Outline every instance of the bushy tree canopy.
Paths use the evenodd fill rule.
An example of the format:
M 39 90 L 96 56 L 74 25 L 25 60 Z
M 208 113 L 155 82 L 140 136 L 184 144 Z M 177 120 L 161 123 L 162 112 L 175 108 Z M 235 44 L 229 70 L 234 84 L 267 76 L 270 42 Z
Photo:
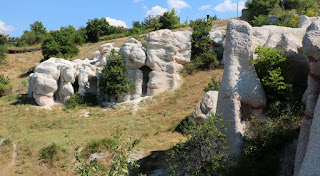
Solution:
M 166 11 L 161 17 L 160 15 L 159 21 L 161 24 L 161 29 L 172 29 L 174 25 L 179 24 L 180 22 L 180 18 L 177 14 L 177 12 L 173 9 L 169 11 Z
M 30 27 L 31 31 L 35 32 L 37 34 L 42 34 L 46 33 L 46 29 L 42 23 L 43 22 L 37 21 L 32 24 L 30 24 Z
M 130 79 L 127 76 L 128 72 L 127 68 L 124 63 L 124 61 L 119 53 L 118 53 L 114 50 L 112 50 L 109 56 L 108 55 L 109 59 L 104 67 L 102 71 L 102 79 L 100 79 L 100 90 L 110 96 L 120 97 L 123 93 L 128 93 L 133 90 L 135 85 L 131 83 Z
M 279 6 L 279 0 L 248 0 L 245 4 L 248 10 L 248 19 L 249 21 L 253 20 L 255 16 L 264 15 L 268 15 L 271 10 Z
M 42 53 L 45 59 L 47 59 L 51 57 L 58 57 L 67 58 L 75 56 L 78 54 L 79 50 L 76 46 L 76 41 L 79 42 L 77 38 L 79 38 L 77 32 L 73 26 L 69 25 L 68 27 L 62 27 L 61 26 L 60 31 L 55 31 L 50 33 L 49 37 L 45 40 L 44 41 L 42 45 Z

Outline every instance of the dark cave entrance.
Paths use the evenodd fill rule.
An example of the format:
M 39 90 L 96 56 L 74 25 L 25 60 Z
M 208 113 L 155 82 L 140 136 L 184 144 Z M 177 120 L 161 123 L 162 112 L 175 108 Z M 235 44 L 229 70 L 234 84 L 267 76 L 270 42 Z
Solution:
M 142 96 L 145 96 L 147 93 L 147 85 L 149 81 L 149 74 L 152 70 L 147 66 L 145 64 L 145 66 L 138 68 L 143 72 L 143 76 L 142 91 Z

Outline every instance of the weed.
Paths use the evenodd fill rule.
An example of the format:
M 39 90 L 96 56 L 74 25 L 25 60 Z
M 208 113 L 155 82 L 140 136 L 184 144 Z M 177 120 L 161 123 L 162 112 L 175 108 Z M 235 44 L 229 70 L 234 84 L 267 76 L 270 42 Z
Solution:
M 52 165 L 54 161 L 58 159 L 59 153 L 61 151 L 61 147 L 55 143 L 54 142 L 52 143 L 48 146 L 44 148 L 40 151 L 40 159 L 44 159 L 43 160 L 51 165 Z
M 205 87 L 203 91 L 205 92 L 212 91 L 219 91 L 221 81 L 219 80 L 217 80 L 217 75 L 213 75 L 210 81 L 206 87 Z
M 81 153 L 82 157 L 83 156 L 89 157 L 92 154 L 98 152 L 103 152 L 107 150 L 112 148 L 113 145 L 115 145 L 115 141 L 113 139 L 107 138 L 103 138 L 105 139 L 98 139 L 100 140 L 95 139 L 90 141 L 86 146 Z

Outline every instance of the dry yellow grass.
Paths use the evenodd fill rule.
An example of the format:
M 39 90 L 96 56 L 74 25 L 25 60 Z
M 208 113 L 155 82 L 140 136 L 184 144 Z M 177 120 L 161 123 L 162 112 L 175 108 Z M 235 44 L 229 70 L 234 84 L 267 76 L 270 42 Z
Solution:
M 28 79 L 28 76 L 23 77 L 23 74 L 27 72 L 39 63 L 43 57 L 41 51 L 29 52 L 31 53 L 11 54 L 7 55 L 7 64 L 0 66 L 0 73 L 4 74 L 10 77 L 15 84 L 13 95 L 0 98 L 0 140 L 9 138 L 17 145 L 17 155 L 13 165 L 11 165 L 13 152 L 12 144 L 6 147 L 0 146 L 0 175 L 74 175 L 73 156 L 73 147 L 69 144 L 72 140 L 76 145 L 85 146 L 91 139 L 98 139 L 109 137 L 113 133 L 118 125 L 124 134 L 124 138 L 138 138 L 145 135 L 142 141 L 135 149 L 142 155 L 147 155 L 152 151 L 167 150 L 184 138 L 181 134 L 172 130 L 187 116 L 190 115 L 195 105 L 204 94 L 203 89 L 211 79 L 211 75 L 217 74 L 219 78 L 222 74 L 222 70 L 212 70 L 203 72 L 199 72 L 183 78 L 184 82 L 181 88 L 174 91 L 168 91 L 147 99 L 139 104 L 140 110 L 135 113 L 122 106 L 111 109 L 107 109 L 99 107 L 90 107 L 71 110 L 65 110 L 63 105 L 55 105 L 52 110 L 42 109 L 31 104 L 21 104 L 18 97 L 22 94 L 27 93 L 27 86 L 22 87 L 22 81 Z M 39 151 L 53 142 L 58 144 L 67 151 L 52 167 L 39 160 Z M 110 41 L 103 41 L 93 44 L 86 44 L 80 48 L 80 52 L 78 56 L 71 59 L 82 58 L 90 58 L 92 53 L 97 50 L 100 45 L 104 43 L 110 43 Z M 128 38 L 111 40 L 116 47 L 120 47 Z M 85 111 L 89 112 L 90 117 L 80 117 Z
M 81 108 L 73 110 L 64 110 L 62 105 L 54 106 L 52 110 L 45 110 L 29 104 L 11 105 L 16 101 L 16 98 L 4 97 L 0 99 L 0 132 L 5 138 L 10 137 L 17 144 L 18 153 L 14 167 L 9 170 L 8 175 L 22 174 L 23 175 L 67 175 L 73 173 L 72 160 L 72 154 L 73 149 L 68 145 L 68 141 L 75 141 L 76 144 L 83 146 L 92 139 L 108 138 L 118 125 L 123 131 L 125 138 L 133 137 L 138 138 L 143 135 L 146 135 L 136 149 L 142 150 L 145 155 L 154 150 L 166 150 L 184 138 L 181 134 L 171 130 L 183 119 L 187 116 L 191 114 L 194 106 L 204 94 L 202 90 L 207 84 L 210 79 L 212 74 L 217 74 L 221 76 L 222 70 L 212 71 L 200 72 L 193 75 L 185 77 L 183 87 L 174 91 L 168 91 L 148 99 L 140 104 L 141 109 L 135 114 L 130 111 L 126 108 L 120 107 L 112 109 L 106 109 L 98 107 Z M 69 152 L 69 155 L 59 160 L 54 167 L 51 168 L 39 161 L 39 150 L 53 142 L 59 144 Z M 6 161 L 8 153 L 4 153 L 0 158 L 5 166 Z M 90 117 L 80 117 L 86 111 L 90 111 Z M 60 165 L 68 165 L 66 172 L 60 169 Z M 69 134 L 69 138 L 64 137 L 67 132 Z

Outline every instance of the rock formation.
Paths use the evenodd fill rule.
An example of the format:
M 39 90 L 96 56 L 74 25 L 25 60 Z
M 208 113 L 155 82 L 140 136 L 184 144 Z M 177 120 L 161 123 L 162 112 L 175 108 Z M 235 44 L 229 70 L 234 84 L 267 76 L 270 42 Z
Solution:
M 77 91 L 82 95 L 86 93 L 92 93 L 96 95 L 102 100 L 105 96 L 99 90 L 99 80 L 102 75 L 101 73 L 103 66 L 107 64 L 108 56 L 112 49 L 119 51 L 122 56 L 129 71 L 128 76 L 136 86 L 135 91 L 117 98 L 119 102 L 136 99 L 146 95 L 151 96 L 169 89 L 174 89 L 180 87 L 182 81 L 179 74 L 184 64 L 190 62 L 191 48 L 191 41 L 190 43 L 191 32 L 186 31 L 172 32 L 169 30 L 159 30 L 148 34 L 145 38 L 147 42 L 144 46 L 138 41 L 133 38 L 129 39 L 120 49 L 113 47 L 111 43 L 104 44 L 99 47 L 99 51 L 94 52 L 91 59 L 69 61 L 64 59 L 52 58 L 40 64 L 35 68 L 34 73 L 30 75 L 29 84 L 29 97 L 34 97 L 39 106 L 52 106 L 55 100 L 65 103 L 69 97 Z M 78 84 L 78 90 L 74 90 L 72 84 Z
M 198 122 L 200 122 L 208 118 L 208 117 L 216 115 L 216 110 L 218 98 L 218 91 L 210 91 L 205 94 L 205 95 L 196 106 L 192 114 L 192 118 Z
M 319 71 L 320 63 L 320 32 L 318 26 L 319 22 L 313 22 L 308 29 L 306 34 L 303 39 L 303 51 L 305 55 L 309 62 L 310 72 L 308 78 L 308 88 L 307 92 L 305 117 L 302 123 L 299 136 L 297 149 L 295 163 L 295 175 L 303 176 L 320 175 L 320 171 L 319 168 L 320 162 L 319 158 L 320 154 L 318 151 L 320 146 L 319 145 L 319 130 L 320 106 L 318 98 L 320 91 L 320 69 Z
M 249 59 L 252 57 L 252 37 L 253 29 L 247 22 L 235 20 L 230 20 L 227 27 L 227 32 L 225 40 L 224 57 L 225 67 L 219 91 L 217 107 L 217 114 L 223 113 L 222 117 L 225 121 L 229 121 L 229 124 L 227 128 L 227 144 L 230 149 L 230 154 L 240 155 L 242 146 L 242 137 L 244 134 L 244 128 L 245 126 L 243 120 L 245 116 L 253 115 L 260 116 L 262 113 L 263 109 L 266 105 L 266 99 L 265 94 L 259 79 Z

